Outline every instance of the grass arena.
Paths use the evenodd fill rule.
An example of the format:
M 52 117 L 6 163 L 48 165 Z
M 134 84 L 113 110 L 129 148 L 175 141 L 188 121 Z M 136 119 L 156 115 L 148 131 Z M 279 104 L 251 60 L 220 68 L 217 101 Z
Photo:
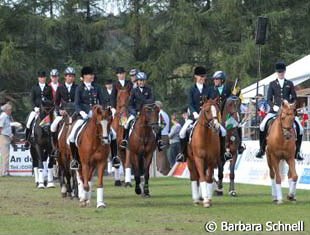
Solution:
M 93 189 L 90 207 L 80 208 L 78 199 L 61 198 L 59 185 L 54 188 L 42 190 L 35 188 L 33 177 L 1 177 L 0 182 L 0 234 L 143 234 L 208 234 L 207 230 L 212 230 L 216 223 L 216 234 L 310 234 L 309 223 L 310 195 L 308 190 L 298 190 L 296 203 L 286 201 L 281 205 L 276 205 L 271 202 L 270 186 L 256 186 L 244 184 L 237 184 L 238 192 L 238 197 L 230 197 L 227 191 L 228 185 L 224 184 L 225 192 L 223 197 L 213 197 L 213 206 L 207 209 L 200 206 L 194 206 L 191 198 L 190 183 L 189 179 L 180 179 L 171 177 L 151 178 L 150 183 L 151 198 L 143 198 L 134 193 L 134 188 L 114 187 L 114 180 L 110 177 L 104 177 L 106 209 L 95 209 L 96 200 L 95 185 Z M 288 189 L 283 189 L 283 194 L 286 195 Z

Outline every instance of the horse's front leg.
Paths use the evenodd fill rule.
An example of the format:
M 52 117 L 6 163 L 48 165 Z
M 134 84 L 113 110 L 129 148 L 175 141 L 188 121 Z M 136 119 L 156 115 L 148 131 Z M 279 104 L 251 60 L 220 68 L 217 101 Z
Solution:
M 224 159 L 221 159 L 219 164 L 218 165 L 218 179 L 216 193 L 218 196 L 222 196 L 223 194 L 223 177 L 224 177 L 223 173 L 224 169 L 225 161 Z
M 105 208 L 106 206 L 106 204 L 104 202 L 104 195 L 103 178 L 104 172 L 106 165 L 106 161 L 104 161 L 99 164 L 98 163 L 97 169 L 98 173 L 97 190 L 97 208 Z
M 206 193 L 207 199 L 204 198 L 203 205 L 203 206 L 207 208 L 211 206 L 212 204 L 213 185 L 213 180 L 214 170 L 213 166 L 209 165 L 207 169 L 207 174 L 206 178 L 207 182 L 206 187 Z
M 195 165 L 198 172 L 199 178 L 199 182 L 203 200 L 203 203 L 204 207 L 209 207 L 211 206 L 210 196 L 208 193 L 209 189 L 208 190 L 210 184 L 211 184 L 213 188 L 213 174 L 211 175 L 211 179 L 209 174 L 207 179 L 205 169 L 205 163 L 203 158 L 196 155 L 193 156 L 193 157 L 195 161 Z
M 144 190 L 143 196 L 146 197 L 150 197 L 149 188 L 149 171 L 152 160 L 153 152 L 148 153 L 145 157 L 144 166 L 144 183 L 143 192 Z
M 133 167 L 134 172 L 135 184 L 135 192 L 138 196 L 139 195 L 141 194 L 141 190 L 140 186 L 141 180 L 140 174 L 139 163 L 138 155 L 134 153 L 133 154 L 130 150 L 130 157 L 131 163 Z
M 271 159 L 271 156 L 268 150 L 268 147 L 266 153 L 267 157 L 267 161 L 269 169 L 269 173 L 271 181 L 271 186 L 272 196 L 273 202 L 276 202 L 277 200 L 276 187 L 275 178 L 275 174 L 273 166 Z
M 290 201 L 295 202 L 296 200 L 296 186 L 298 178 L 298 177 L 295 166 L 295 159 L 293 155 L 287 162 L 289 166 L 288 178 L 289 186 L 289 192 L 287 196 L 287 199 Z
M 275 176 L 276 188 L 275 186 L 276 192 L 276 203 L 278 204 L 282 204 L 283 202 L 283 198 L 281 184 L 281 177 L 280 173 L 279 166 L 280 161 L 275 157 L 277 156 L 271 156 L 273 168 L 274 168 Z
M 194 204 L 198 204 L 202 201 L 200 201 L 199 188 L 198 178 L 198 173 L 195 166 L 194 161 L 193 161 L 191 156 L 190 155 L 187 159 L 187 163 L 190 174 L 191 186 L 192 192 L 192 196 L 193 202 Z
M 131 169 L 130 158 L 129 151 L 126 151 L 126 153 L 123 149 L 121 152 L 125 159 L 124 163 L 125 173 L 125 187 L 132 187 L 131 180 Z
M 42 162 L 43 155 L 43 151 L 38 144 L 35 144 L 35 149 L 37 154 L 38 166 L 38 187 L 39 189 L 43 189 L 45 188 L 44 181 L 44 177 L 43 160 Z
M 235 175 L 235 166 L 237 159 L 238 156 L 237 151 L 234 151 L 232 155 L 233 157 L 231 161 L 230 162 L 230 179 L 229 194 L 234 197 L 238 195 L 237 194 L 235 190 L 235 181 L 234 183 Z
M 38 171 L 39 173 L 38 164 L 38 156 L 37 156 L 38 154 L 36 150 L 33 146 L 33 145 L 30 146 L 30 150 L 32 161 L 33 172 L 34 174 L 36 188 L 38 186 L 39 182 L 39 176 Z

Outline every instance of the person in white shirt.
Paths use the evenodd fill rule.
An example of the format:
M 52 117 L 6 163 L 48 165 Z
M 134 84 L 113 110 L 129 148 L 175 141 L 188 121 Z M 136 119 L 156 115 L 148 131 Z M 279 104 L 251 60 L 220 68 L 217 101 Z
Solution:
M 1 110 L 3 110 L 0 115 L 0 164 L 1 162 L 0 169 L 0 174 L 1 176 L 5 176 L 9 175 L 9 160 L 10 144 L 13 139 L 13 135 L 11 125 L 11 120 L 12 106 L 8 103 L 1 107 Z

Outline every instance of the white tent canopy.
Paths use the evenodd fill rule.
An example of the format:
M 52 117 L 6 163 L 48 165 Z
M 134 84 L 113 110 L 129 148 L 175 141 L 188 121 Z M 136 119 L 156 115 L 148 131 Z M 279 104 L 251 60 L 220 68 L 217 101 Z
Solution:
M 309 79 L 310 77 L 310 55 L 308 55 L 291 64 L 286 67 L 286 73 L 285 78 L 292 81 L 293 82 L 295 86 Z M 258 93 L 266 96 L 267 88 L 269 84 L 269 83 L 277 78 L 277 74 L 273 72 L 273 74 L 259 81 L 259 84 Z M 256 96 L 256 90 L 257 84 L 255 83 L 241 90 L 244 99 L 249 99 Z

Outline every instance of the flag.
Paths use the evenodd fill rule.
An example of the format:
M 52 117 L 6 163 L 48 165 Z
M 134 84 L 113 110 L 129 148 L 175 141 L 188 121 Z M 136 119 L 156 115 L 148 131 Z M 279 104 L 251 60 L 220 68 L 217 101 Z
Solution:
M 51 121 L 50 116 L 48 115 L 40 122 L 39 126 L 44 127 L 50 125 Z
M 238 126 L 238 122 L 229 114 L 226 115 L 225 127 L 228 131 L 229 130 Z

